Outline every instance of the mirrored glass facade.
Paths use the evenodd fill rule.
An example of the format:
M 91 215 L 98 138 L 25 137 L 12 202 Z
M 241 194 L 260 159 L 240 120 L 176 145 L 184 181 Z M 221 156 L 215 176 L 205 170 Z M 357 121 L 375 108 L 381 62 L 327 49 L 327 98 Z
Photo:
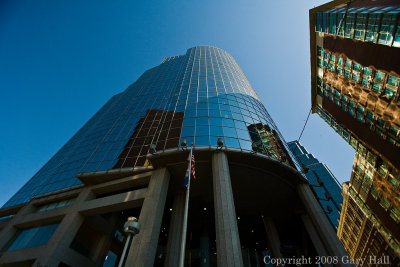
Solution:
M 6 203 L 4 207 L 11 206 L 29 201 L 32 196 L 73 186 L 81 183 L 76 177 L 77 173 L 147 165 L 146 157 L 150 144 L 155 144 L 157 151 L 178 147 L 182 139 L 186 139 L 188 144 L 193 142 L 195 146 L 216 146 L 218 138 L 222 139 L 226 147 L 244 150 L 252 150 L 252 129 L 258 128 L 253 125 L 263 125 L 272 131 L 281 144 L 277 155 L 267 149 L 264 154 L 279 160 L 282 150 L 287 152 L 286 144 L 279 131 L 247 79 L 234 59 L 228 53 L 215 47 L 199 46 L 187 50 L 186 54 L 167 58 L 158 66 L 147 71 L 134 83 L 123 92 L 112 97 L 37 173 Z
M 304 174 L 310 183 L 315 194 L 324 211 L 334 227 L 335 227 L 335 232 L 339 222 L 339 218 L 341 210 L 341 204 L 343 201 L 343 197 L 341 194 L 342 188 L 339 182 L 327 166 L 323 163 L 319 162 L 317 158 L 315 158 L 313 154 L 309 153 L 304 146 L 297 141 L 290 141 L 288 145 L 295 157 L 303 166 L 308 168 L 308 172 Z

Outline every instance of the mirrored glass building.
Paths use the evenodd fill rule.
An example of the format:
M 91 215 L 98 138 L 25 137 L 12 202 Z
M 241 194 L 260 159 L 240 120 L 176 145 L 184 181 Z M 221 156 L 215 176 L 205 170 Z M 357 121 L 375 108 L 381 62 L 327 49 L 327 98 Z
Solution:
M 178 266 L 182 228 L 185 193 L 183 182 L 187 167 L 188 149 L 192 145 L 196 162 L 196 177 L 191 187 L 185 258 L 186 265 L 207 266 L 252 266 L 272 258 L 324 255 L 346 255 L 332 228 L 309 187 L 308 182 L 297 170 L 298 166 L 278 129 L 235 60 L 228 53 L 216 47 L 198 46 L 187 50 L 186 54 L 167 58 L 158 66 L 148 70 L 134 83 L 123 92 L 112 97 L 0 210 L 0 263 L 26 265 L 38 264 L 46 266 L 115 266 L 121 261 L 127 266 Z M 128 216 L 137 216 L 142 228 L 129 247 L 126 258 L 121 258 L 125 240 L 123 224 Z
M 400 1 L 356 1 L 336 0 L 310 10 L 311 91 L 312 111 L 316 113 L 356 150 L 350 182 L 343 186 L 344 201 L 338 230 L 338 234 L 350 255 L 354 258 L 389 255 L 393 264 L 400 262 L 400 190 L 400 100 L 399 96 L 400 70 Z M 357 219 L 352 219 L 354 212 L 358 212 Z M 385 247 L 382 251 L 379 247 Z
M 341 210 L 341 203 L 343 202 L 343 198 L 341 194 L 342 188 L 339 182 L 334 175 L 326 165 L 322 163 L 310 153 L 307 150 L 299 141 L 292 141 L 287 144 L 297 160 L 307 172 L 305 174 L 311 185 L 322 208 L 329 218 L 336 231 L 339 221 L 339 217 Z
M 66 188 L 82 183 L 75 176 L 80 172 L 88 172 L 146 165 L 146 157 L 150 144 L 156 144 L 156 151 L 177 147 L 182 139 L 197 146 L 215 146 L 219 137 L 223 140 L 226 147 L 252 151 L 252 141 L 248 127 L 256 124 L 269 125 L 278 137 L 283 140 L 276 126 L 235 60 L 223 50 L 212 47 L 196 47 L 188 50 L 185 55 L 166 58 L 160 65 L 145 72 L 139 79 L 123 92 L 114 96 L 55 154 L 4 206 L 5 207 L 27 202 L 32 196 Z M 278 158 L 279 154 L 271 152 L 271 157 Z

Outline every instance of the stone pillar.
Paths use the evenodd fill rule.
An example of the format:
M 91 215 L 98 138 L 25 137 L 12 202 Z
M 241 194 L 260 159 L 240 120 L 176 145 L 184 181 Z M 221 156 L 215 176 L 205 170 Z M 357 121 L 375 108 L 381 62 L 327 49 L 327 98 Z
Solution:
M 228 161 L 226 154 L 223 152 L 215 152 L 212 156 L 213 187 L 214 197 L 215 214 L 217 249 L 217 260 L 218 266 L 243 266 L 242 256 L 235 209 L 233 196 L 230 177 Z
M 335 233 L 326 215 L 322 209 L 320 205 L 313 194 L 308 184 L 302 183 L 297 186 L 297 191 L 308 214 L 318 234 L 321 238 L 322 243 L 327 250 L 327 253 L 331 256 L 338 256 L 339 259 L 343 257 L 348 255 Z M 339 260 L 338 266 L 353 266 L 342 264 Z
M 94 195 L 89 188 L 84 188 L 71 207 L 71 211 L 67 213 L 59 225 L 47 244 L 45 249 L 46 253 L 38 257 L 33 265 L 34 266 L 42 266 L 55 267 L 59 265 L 60 261 L 62 261 L 70 245 L 83 222 L 85 218 L 76 210 L 80 205 L 87 200 L 94 198 Z
M 321 256 L 328 256 L 328 254 L 326 251 L 325 247 L 324 247 L 322 242 L 318 235 L 318 234 L 308 215 L 304 214 L 300 216 L 302 217 L 301 218 L 308 234 L 315 248 L 318 255 Z M 328 266 L 333 266 L 331 265 L 325 265 Z
M 272 257 L 277 258 L 282 258 L 282 256 L 280 250 L 280 238 L 272 218 L 262 216 L 265 229 L 267 237 L 268 247 L 269 247 L 271 251 Z
M 185 204 L 185 190 L 181 190 L 175 195 L 172 210 L 172 214 L 170 222 L 168 239 L 166 251 L 166 258 L 164 266 L 169 267 L 174 267 L 179 265 L 180 255 L 180 246 L 182 235 L 182 231 L 183 219 Z
M 139 234 L 134 237 L 128 252 L 124 266 L 153 266 L 155 258 L 156 252 L 165 204 L 169 184 L 170 174 L 166 168 L 164 168 L 153 171 L 139 217 L 139 222 L 141 226 L 141 230 Z

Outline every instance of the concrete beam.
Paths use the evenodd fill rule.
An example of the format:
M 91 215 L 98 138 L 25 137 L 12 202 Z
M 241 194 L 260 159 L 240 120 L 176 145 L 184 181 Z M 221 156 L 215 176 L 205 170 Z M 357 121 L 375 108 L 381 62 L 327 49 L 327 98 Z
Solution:
M 138 189 L 140 190 L 131 191 L 97 199 L 91 200 L 83 203 L 79 206 L 78 210 L 81 214 L 86 216 L 90 216 L 112 212 L 131 208 L 140 207 L 146 194 L 147 189 Z

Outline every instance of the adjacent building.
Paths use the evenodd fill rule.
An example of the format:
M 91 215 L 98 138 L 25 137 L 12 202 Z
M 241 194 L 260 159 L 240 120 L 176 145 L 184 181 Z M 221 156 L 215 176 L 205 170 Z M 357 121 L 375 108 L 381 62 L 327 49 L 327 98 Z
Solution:
M 332 225 L 336 232 L 339 222 L 339 217 L 341 210 L 341 205 L 343 198 L 341 194 L 342 188 L 339 182 L 327 166 L 323 163 L 319 162 L 317 158 L 315 158 L 313 154 L 309 153 L 299 141 L 292 141 L 287 144 L 297 160 L 301 164 L 306 177 L 310 183 L 315 194 L 322 208 L 329 218 Z
M 281 134 L 235 60 L 227 52 L 214 47 L 200 46 L 188 49 L 185 54 L 166 58 L 160 65 L 148 70 L 134 83 L 123 92 L 112 97 L 0 210 L 0 265 L 27 266 L 115 266 L 121 261 L 127 266 L 178 266 L 186 191 L 184 185 L 189 147 L 193 145 L 196 177 L 191 183 L 185 258 L 186 266 L 256 266 L 262 264 L 264 257 L 286 258 L 328 255 L 345 256 L 346 252 L 313 194 L 308 181 L 301 175 Z M 121 259 L 125 239 L 123 225 L 129 215 L 137 217 L 142 227 L 131 243 L 126 258 Z
M 400 119 L 400 95 L 399 91 L 400 75 L 400 3 L 396 1 L 338 1 L 331 2 L 310 10 L 311 90 L 312 111 L 318 114 L 356 150 L 350 182 L 343 187 L 344 198 L 338 231 L 338 235 L 351 256 L 357 258 L 369 256 L 389 255 L 392 262 L 399 262 L 400 254 Z

